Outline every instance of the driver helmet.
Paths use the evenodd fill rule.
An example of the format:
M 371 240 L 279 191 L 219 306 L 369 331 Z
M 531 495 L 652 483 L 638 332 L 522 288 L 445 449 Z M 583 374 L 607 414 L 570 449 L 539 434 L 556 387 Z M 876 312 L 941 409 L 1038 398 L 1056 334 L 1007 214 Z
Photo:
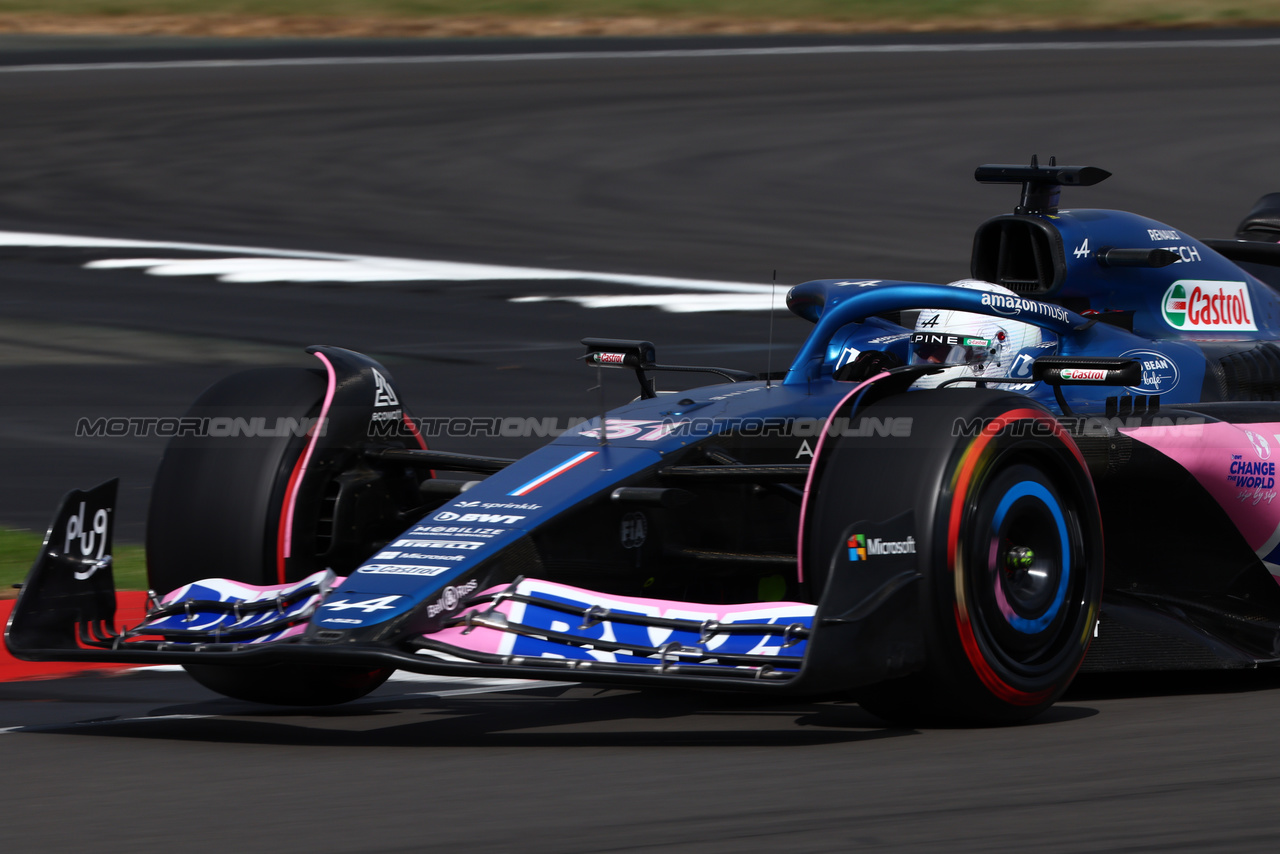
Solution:
M 955 310 L 926 309 L 919 312 L 911 342 L 910 365 L 946 365 L 944 370 L 921 377 L 913 384 L 913 388 L 933 388 L 950 381 L 970 377 L 993 379 L 1009 376 L 1018 352 L 1041 343 L 1041 330 L 1036 326 L 1006 318 Z M 999 285 L 975 279 L 964 279 L 950 283 L 951 286 L 998 293 L 1016 297 L 1013 291 Z

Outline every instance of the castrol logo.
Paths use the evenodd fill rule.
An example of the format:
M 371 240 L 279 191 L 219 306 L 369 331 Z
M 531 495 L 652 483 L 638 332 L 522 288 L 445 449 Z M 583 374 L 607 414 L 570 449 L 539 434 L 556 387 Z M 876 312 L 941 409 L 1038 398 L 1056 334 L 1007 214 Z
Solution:
M 1257 326 L 1248 288 L 1244 282 L 1232 282 L 1181 280 L 1173 284 L 1165 293 L 1162 310 L 1166 322 L 1175 329 L 1189 331 L 1257 331 Z
M 1107 380 L 1107 371 L 1095 369 L 1064 369 L 1060 372 L 1063 380 L 1101 382 Z

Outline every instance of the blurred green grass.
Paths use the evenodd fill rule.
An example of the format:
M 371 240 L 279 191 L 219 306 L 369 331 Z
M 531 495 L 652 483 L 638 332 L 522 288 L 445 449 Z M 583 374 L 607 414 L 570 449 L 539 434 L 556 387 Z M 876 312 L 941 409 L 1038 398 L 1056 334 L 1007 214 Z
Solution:
M 28 530 L 0 529 L 0 593 L 12 591 L 12 585 L 24 580 L 43 543 L 43 535 Z M 116 588 L 120 590 L 145 590 L 147 586 L 146 579 L 144 549 L 139 545 L 117 543 L 114 547 L 114 559 L 113 570 Z
M 757 19 L 906 20 L 949 19 L 993 23 L 1048 19 L 1080 26 L 1146 23 L 1163 25 L 1192 24 L 1228 24 L 1239 21 L 1280 20 L 1280 0 L 788 0 L 784 4 L 773 0 L 0 0 L 0 13 L 39 13 L 59 15 L 119 16 L 170 14 L 218 14 L 275 16 L 380 16 L 404 18 L 487 15 L 533 17 L 568 16 L 612 17 L 623 16 L 681 17 L 722 16 Z

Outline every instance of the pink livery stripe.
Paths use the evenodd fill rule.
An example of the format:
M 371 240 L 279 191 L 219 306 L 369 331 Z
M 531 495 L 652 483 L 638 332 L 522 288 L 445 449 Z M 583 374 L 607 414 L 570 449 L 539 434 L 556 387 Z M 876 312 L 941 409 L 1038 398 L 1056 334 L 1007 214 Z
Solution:
M 597 455 L 599 451 L 587 451 L 578 454 L 557 466 L 547 471 L 507 494 L 510 496 L 522 496 L 538 488 L 588 459 Z
M 291 555 L 294 516 L 299 487 L 307 471 L 313 452 L 324 429 L 336 389 L 336 371 L 329 359 L 322 353 L 318 352 L 314 354 L 325 366 L 327 374 L 327 385 L 326 392 L 318 419 L 310 434 L 307 445 L 288 482 L 278 532 L 276 556 L 277 578 L 281 584 L 285 584 L 286 572 L 286 561 Z

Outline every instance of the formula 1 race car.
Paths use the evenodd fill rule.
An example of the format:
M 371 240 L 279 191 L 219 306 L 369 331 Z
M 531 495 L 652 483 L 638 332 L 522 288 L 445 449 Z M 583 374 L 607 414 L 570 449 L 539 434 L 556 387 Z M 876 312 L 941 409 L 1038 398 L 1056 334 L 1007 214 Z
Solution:
M 585 339 L 587 364 L 635 372 L 639 397 L 518 460 L 428 450 L 387 368 L 360 354 L 328 346 L 310 347 L 319 368 L 249 370 L 211 386 L 183 419 L 157 473 L 148 519 L 149 615 L 141 625 L 117 630 L 110 554 L 115 482 L 66 497 L 17 603 L 5 640 L 18 658 L 182 664 L 200 683 L 231 697 L 272 703 L 323 704 L 357 699 L 395 671 L 853 697 L 885 720 L 1008 723 L 1031 718 L 1055 702 L 1079 670 L 1251 668 L 1280 661 L 1280 512 L 1275 475 L 1280 436 L 1280 193 L 1263 197 L 1232 240 L 1197 240 L 1170 226 L 1123 211 L 1057 209 L 1061 187 L 1098 184 L 1105 170 L 1033 163 L 978 167 L 977 181 L 1022 185 L 1018 207 L 978 227 L 968 280 L 951 286 L 867 279 L 814 280 L 791 289 L 787 306 L 815 326 L 785 375 L 761 377 L 729 369 L 660 365 L 650 342 Z M 655 393 L 655 371 L 713 371 L 728 382 L 676 393 Z

